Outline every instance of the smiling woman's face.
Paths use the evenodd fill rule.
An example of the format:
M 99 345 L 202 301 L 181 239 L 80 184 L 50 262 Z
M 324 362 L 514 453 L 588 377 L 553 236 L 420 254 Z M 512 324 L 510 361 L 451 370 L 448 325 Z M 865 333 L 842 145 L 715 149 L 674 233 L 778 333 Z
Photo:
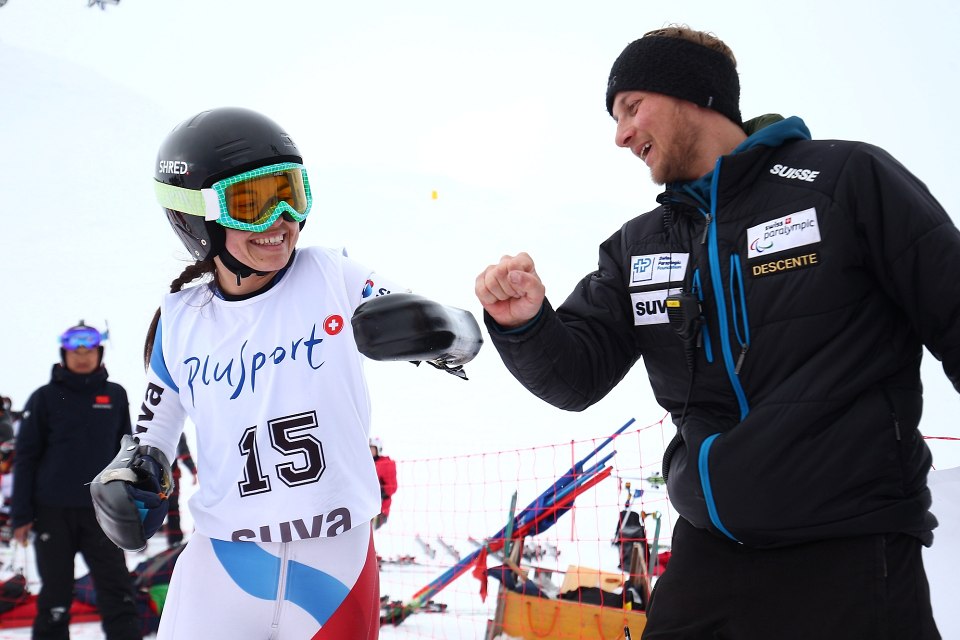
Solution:
M 270 228 L 262 232 L 249 232 L 227 228 L 225 242 L 226 249 L 238 260 L 256 271 L 267 272 L 277 271 L 286 266 L 295 248 L 299 235 L 300 226 L 298 222 L 288 220 L 281 216 Z

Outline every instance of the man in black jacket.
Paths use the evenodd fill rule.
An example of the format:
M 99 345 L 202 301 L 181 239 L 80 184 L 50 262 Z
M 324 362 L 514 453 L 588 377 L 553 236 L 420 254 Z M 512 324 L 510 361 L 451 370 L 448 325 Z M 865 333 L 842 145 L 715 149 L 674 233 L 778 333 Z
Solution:
M 36 559 L 41 583 L 33 629 L 33 640 L 69 640 L 69 612 L 73 598 L 75 555 L 79 550 L 93 577 L 103 629 L 108 640 L 141 640 L 132 581 L 123 552 L 105 536 L 96 520 L 88 484 L 114 457 L 123 435 L 132 433 L 128 400 L 124 387 L 107 380 L 108 374 L 102 363 L 103 348 L 99 331 L 82 323 L 61 335 L 61 363 L 53 365 L 51 382 L 35 391 L 27 402 L 17 439 L 11 521 L 16 541 L 26 545 L 30 531 L 34 533 Z
M 932 457 L 918 431 L 921 408 L 920 362 L 924 345 L 939 359 L 956 387 L 960 378 L 960 233 L 923 184 L 883 150 L 860 142 L 812 140 L 802 119 L 774 116 L 743 123 L 739 109 L 739 80 L 732 52 L 714 35 L 674 26 L 649 33 L 627 46 L 611 68 L 605 106 L 617 123 L 616 142 L 646 163 L 654 181 L 667 187 L 654 210 L 627 222 L 600 247 L 599 264 L 555 311 L 528 254 L 505 257 L 479 274 L 475 285 L 490 335 L 508 369 L 530 392 L 563 409 L 581 411 L 603 398 L 642 356 L 657 401 L 670 412 L 679 432 L 664 454 L 663 474 L 679 518 L 674 530 L 671 563 L 654 590 L 644 639 L 937 638 L 920 547 L 931 544 L 935 525 L 926 480 Z

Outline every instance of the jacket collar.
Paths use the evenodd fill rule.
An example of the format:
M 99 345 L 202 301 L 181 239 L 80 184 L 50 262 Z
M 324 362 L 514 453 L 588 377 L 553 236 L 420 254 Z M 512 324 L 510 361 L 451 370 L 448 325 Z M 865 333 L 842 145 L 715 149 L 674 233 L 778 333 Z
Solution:
M 796 115 L 767 124 L 750 135 L 728 155 L 718 158 L 718 162 L 723 164 L 724 178 L 732 175 L 735 183 L 742 184 L 742 179 L 746 172 L 755 165 L 757 158 L 770 150 L 796 140 L 810 140 L 812 135 L 802 119 Z M 679 204 L 710 209 L 710 189 L 716 173 L 714 169 L 696 180 L 682 182 L 670 183 L 658 202 L 666 200 Z
M 106 368 L 102 365 L 96 370 L 89 374 L 80 374 L 72 372 L 58 362 L 53 367 L 51 375 L 51 382 L 63 385 L 70 389 L 80 391 L 87 389 L 100 387 L 108 378 L 108 374 Z

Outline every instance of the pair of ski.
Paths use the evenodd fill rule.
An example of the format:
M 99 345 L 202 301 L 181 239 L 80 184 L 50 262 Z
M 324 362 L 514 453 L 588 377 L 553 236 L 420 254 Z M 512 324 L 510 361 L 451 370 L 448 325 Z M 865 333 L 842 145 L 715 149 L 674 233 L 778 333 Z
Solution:
M 605 465 L 617 452 L 613 452 L 588 467 L 587 462 L 628 428 L 635 420 L 631 419 L 574 465 L 524 509 L 516 512 L 516 493 L 511 503 L 507 525 L 485 541 L 484 545 L 463 558 L 413 595 L 404 608 L 412 610 L 429 600 L 459 577 L 470 570 L 481 582 L 481 598 L 486 596 L 486 559 L 488 554 L 506 551 L 511 541 L 543 533 L 556 523 L 557 519 L 572 508 L 575 498 L 611 475 L 613 469 Z
M 404 555 L 387 558 L 382 557 L 378 555 L 377 558 L 378 565 L 415 565 L 420 564 L 414 555 Z
M 528 545 L 525 541 L 521 556 L 524 560 L 533 561 L 538 561 L 548 556 L 559 558 L 560 552 L 558 547 L 548 542 L 545 550 L 537 542 L 535 546 Z M 470 536 L 467 541 L 475 547 L 480 548 L 484 546 L 484 543 Z M 501 551 L 491 552 L 499 561 L 504 561 L 504 557 Z
M 443 549 L 453 557 L 455 561 L 459 562 L 461 559 L 461 554 L 454 546 L 446 542 L 441 536 L 437 536 L 437 541 Z M 418 534 L 416 534 L 415 538 L 418 543 L 431 560 L 436 558 L 436 550 Z
M 393 625 L 398 625 L 411 615 L 415 613 L 446 613 L 448 609 L 448 605 L 444 603 L 440 603 L 433 600 L 428 600 L 418 607 L 414 608 L 407 605 L 401 600 L 390 600 L 389 596 L 385 595 L 380 597 L 380 605 L 381 609 L 380 618 L 381 627 L 386 624 Z

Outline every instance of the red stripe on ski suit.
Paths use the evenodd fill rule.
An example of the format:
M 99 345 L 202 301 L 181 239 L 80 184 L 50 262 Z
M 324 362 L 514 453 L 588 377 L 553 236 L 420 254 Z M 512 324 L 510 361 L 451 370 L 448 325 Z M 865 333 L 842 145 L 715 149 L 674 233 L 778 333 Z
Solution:
M 372 532 L 366 559 L 362 570 L 349 594 L 320 630 L 313 636 L 311 640 L 375 640 L 379 637 L 380 617 L 379 571 Z

